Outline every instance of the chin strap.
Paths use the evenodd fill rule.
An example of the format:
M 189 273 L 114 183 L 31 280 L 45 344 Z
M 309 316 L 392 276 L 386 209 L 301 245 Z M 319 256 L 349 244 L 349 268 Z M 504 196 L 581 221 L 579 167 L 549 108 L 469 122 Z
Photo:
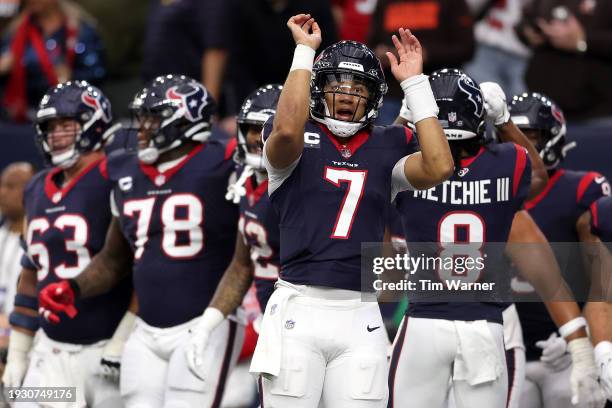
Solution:
M 246 165 L 242 173 L 235 183 L 229 185 L 225 197 L 225 199 L 234 203 L 235 204 L 239 204 L 241 197 L 246 196 L 246 189 L 244 185 L 249 177 L 251 177 L 254 173 L 254 169 L 250 166 Z

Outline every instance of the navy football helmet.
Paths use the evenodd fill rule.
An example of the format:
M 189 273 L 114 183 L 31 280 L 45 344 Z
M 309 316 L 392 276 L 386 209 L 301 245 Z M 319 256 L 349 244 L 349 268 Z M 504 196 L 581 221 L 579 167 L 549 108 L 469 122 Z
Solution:
M 173 149 L 181 145 L 186 141 L 205 142 L 211 134 L 211 118 L 215 111 L 215 103 L 211 96 L 204 86 L 192 78 L 182 75 L 167 75 L 157 77 L 147 86 L 137 93 L 130 105 L 130 109 L 136 120 L 136 127 L 146 126 L 149 119 L 160 121 L 156 129 L 147 129 L 153 133 L 147 146 L 139 149 L 138 156 L 141 161 L 148 164 L 154 163 L 162 153 Z
M 379 108 L 387 91 L 387 86 L 380 62 L 372 50 L 359 42 L 351 41 L 341 41 L 325 49 L 314 62 L 311 80 L 311 101 L 310 112 L 313 119 L 326 125 L 333 134 L 340 137 L 349 137 L 372 122 L 377 116 Z M 347 112 L 346 117 L 342 119 L 335 119 L 335 106 L 329 106 L 325 98 L 326 94 L 333 94 L 332 104 L 336 105 L 336 98 L 340 95 L 350 95 L 354 97 L 359 97 L 359 103 L 353 112 Z M 363 117 L 357 118 L 357 111 L 362 103 L 365 108 Z M 365 87 L 367 95 L 363 91 L 359 92 L 360 87 Z M 358 87 L 347 85 L 351 83 L 360 86 Z
M 248 165 L 257 170 L 262 170 L 264 169 L 261 151 L 257 152 L 249 151 L 249 147 L 247 141 L 247 133 L 250 126 L 263 127 L 267 120 L 276 113 L 276 109 L 282 89 L 282 85 L 276 84 L 269 84 L 261 87 L 254 91 L 246 98 L 241 107 L 237 120 L 238 125 L 237 142 L 238 140 L 235 158 L 236 162 Z
M 112 121 L 111 104 L 104 94 L 96 87 L 85 81 L 71 81 L 57 85 L 49 90 L 40 101 L 36 114 L 35 126 L 37 135 L 36 141 L 42 151 L 47 164 L 64 168 L 68 168 L 75 164 L 82 153 L 100 149 L 118 126 L 111 126 Z M 48 140 L 50 121 L 56 119 L 72 119 L 79 123 L 81 129 L 73 129 L 76 133 L 74 142 L 68 150 L 54 154 Z
M 445 68 L 433 72 L 429 78 L 432 90 L 439 109 L 438 119 L 448 140 L 465 140 L 483 136 L 485 127 L 485 117 L 484 100 L 482 92 L 476 82 L 470 77 L 460 70 L 456 69 Z
M 521 130 L 536 130 L 540 132 L 540 136 L 539 141 L 536 146 L 545 165 L 549 169 L 555 168 L 565 157 L 567 152 L 573 145 L 566 145 L 565 137 L 566 133 L 566 122 L 562 111 L 551 99 L 544 95 L 539 93 L 522 93 L 524 94 L 514 96 L 510 104 L 511 119 Z

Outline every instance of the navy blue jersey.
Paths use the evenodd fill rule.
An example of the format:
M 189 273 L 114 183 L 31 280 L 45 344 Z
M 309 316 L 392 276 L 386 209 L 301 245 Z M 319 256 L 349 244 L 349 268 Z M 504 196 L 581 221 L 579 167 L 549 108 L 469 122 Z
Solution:
M 363 130 L 351 137 L 343 144 L 324 127 L 313 120 L 306 122 L 304 150 L 294 170 L 271 194 L 271 200 L 280 218 L 281 254 L 281 278 L 292 283 L 323 286 L 352 290 L 361 290 L 361 242 L 382 242 L 392 190 L 392 171 L 396 163 L 403 157 L 416 151 L 416 142 L 410 130 L 399 126 L 379 127 Z M 271 131 L 271 119 L 263 130 L 264 141 Z
M 546 188 L 536 197 L 526 203 L 525 207 L 544 234 L 549 242 L 578 242 L 578 236 L 576 225 L 580 216 L 589 210 L 590 205 L 599 198 L 609 193 L 609 185 L 605 177 L 595 172 L 587 172 L 558 169 L 551 174 Z M 534 346 L 536 342 L 548 338 L 551 333 L 557 330 L 556 326 L 550 317 L 543 303 L 531 302 L 520 302 L 516 304 L 519 314 L 523 331 L 527 360 L 538 360 L 542 350 Z M 555 254 L 565 278 L 577 298 L 585 299 L 589 289 L 589 283 L 578 246 L 570 250 L 566 244 L 555 249 Z M 522 292 L 527 292 L 529 285 L 522 285 Z
M 238 207 L 228 202 L 224 197 L 229 177 L 234 168 L 231 158 L 233 147 L 213 141 L 196 146 L 186 157 L 169 169 L 161 173 L 154 165 L 145 165 L 138 160 L 136 153 L 125 152 L 109 156 L 108 173 L 113 185 L 113 195 L 122 231 L 134 252 L 133 278 L 139 306 L 139 316 L 147 323 L 156 327 L 171 327 L 185 322 L 201 314 L 211 299 L 217 285 L 233 255 L 238 217 Z
M 267 179 L 255 187 L 254 176 L 246 180 L 246 195 L 240 200 L 240 212 L 239 229 L 250 252 L 254 267 L 254 281 L 258 301 L 262 312 L 263 312 L 274 289 L 274 285 L 278 278 L 280 269 L 280 237 L 278 216 L 272 206 L 267 192 L 268 184 Z
M 461 169 L 445 182 L 428 190 L 400 193 L 397 199 L 397 205 L 402 217 L 409 247 L 411 242 L 422 242 L 439 243 L 438 253 L 440 257 L 452 256 L 457 247 L 453 249 L 445 249 L 443 244 L 454 244 L 465 243 L 467 254 L 473 254 L 472 249 L 483 253 L 486 243 L 506 243 L 514 216 L 521 207 L 528 194 L 531 183 L 531 164 L 525 148 L 511 143 L 501 143 L 482 147 L 477 155 L 462 160 Z M 485 320 L 501 323 L 504 305 L 496 302 L 411 302 L 407 314 L 416 317 L 456 320 Z M 487 252 L 485 272 L 495 270 L 501 267 L 503 260 L 497 257 L 491 259 L 491 253 Z M 467 278 L 477 282 L 479 278 L 479 272 L 477 276 Z
M 37 272 L 37 291 L 52 283 L 78 276 L 103 246 L 111 217 L 109 198 L 112 186 L 104 173 L 104 160 L 95 163 L 88 167 L 62 188 L 57 187 L 58 178 L 62 176 L 61 170 L 57 168 L 42 171 L 34 177 L 25 189 L 24 197 L 26 216 L 28 224 L 27 235 L 27 256 L 22 261 L 22 265 Z M 78 313 L 74 319 L 62 319 L 58 325 L 52 324 L 41 318 L 40 323 L 47 336 L 56 341 L 77 344 L 90 344 L 111 337 L 128 306 L 132 290 L 130 279 L 125 279 L 116 287 L 106 294 L 86 299 L 77 299 L 75 303 Z
M 590 208 L 591 220 L 591 230 L 593 234 L 599 236 L 602 241 L 606 243 L 612 243 L 612 196 L 607 196 L 600 199 L 591 204 Z
M 393 245 L 394 249 L 404 252 L 406 248 L 406 235 L 404 231 L 404 228 L 400 213 L 395 205 L 390 205 L 390 207 L 387 216 L 387 227 L 390 236 L 390 240 Z

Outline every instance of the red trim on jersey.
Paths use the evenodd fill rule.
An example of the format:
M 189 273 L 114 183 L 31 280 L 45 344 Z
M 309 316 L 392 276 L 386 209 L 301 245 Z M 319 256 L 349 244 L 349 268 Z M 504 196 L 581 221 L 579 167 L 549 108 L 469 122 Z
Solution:
M 514 146 L 517 152 L 516 159 L 513 181 L 513 196 L 516 196 L 520 183 L 523 174 L 526 166 L 527 157 L 527 153 L 524 147 L 514 144 Z
M 186 157 L 173 167 L 170 168 L 163 172 L 161 172 L 157 169 L 155 165 L 147 164 L 140 162 L 140 166 L 142 171 L 156 186 L 160 186 L 164 184 L 178 172 L 189 160 L 203 149 L 205 145 L 203 144 L 199 144 L 191 150 Z M 156 181 L 159 176 L 163 176 L 163 182 L 159 184 L 156 183 Z
M 579 204 L 587 190 L 590 185 L 596 178 L 601 176 L 601 175 L 595 172 L 590 172 L 583 176 L 578 185 L 577 191 L 576 202 Z
M 405 132 L 406 136 L 406 143 L 409 144 L 410 144 L 411 141 L 413 136 L 413 133 L 411 129 L 407 127 L 404 127 Z
M 599 228 L 598 222 L 598 218 L 597 201 L 594 201 L 590 206 L 592 220 L 592 224 L 595 228 Z
M 106 156 L 102 161 L 99 166 L 99 169 L 101 174 L 104 179 L 108 180 L 108 176 L 107 161 Z
M 232 158 L 235 150 L 237 146 L 237 142 L 236 138 L 232 138 L 228 143 L 226 147 L 224 158 L 224 160 L 228 160 Z
M 219 408 L 221 404 L 221 401 L 225 387 L 225 385 L 228 375 L 230 363 L 232 358 L 234 345 L 236 338 L 237 327 L 237 323 L 233 321 L 229 320 L 229 333 L 223 360 L 222 361 L 221 371 L 219 375 L 215 396 L 211 408 Z
M 101 164 L 101 163 L 104 158 L 100 158 L 86 167 L 79 173 L 68 183 L 64 187 L 60 189 L 55 183 L 53 179 L 56 175 L 62 171 L 62 169 L 58 167 L 53 168 L 47 175 L 45 178 L 44 187 L 45 192 L 48 198 L 53 202 L 56 202 L 52 199 L 57 193 L 61 193 L 60 200 L 57 202 L 61 201 L 76 184 L 79 180 L 93 169 Z
M 540 201 L 544 199 L 554 185 L 565 172 L 563 169 L 558 169 L 549 179 L 548 183 L 543 191 L 537 196 L 531 200 L 527 201 L 524 206 L 527 211 L 535 207 Z
M 348 142 L 344 143 L 341 143 L 339 138 L 332 134 L 326 126 L 319 124 L 320 127 L 325 133 L 341 155 L 342 155 L 342 150 L 347 149 L 351 152 L 351 156 L 355 154 L 358 149 L 368 140 L 370 133 L 368 130 L 362 130 L 350 137 L 346 138 Z
M 255 205 L 260 199 L 267 190 L 268 186 L 268 180 L 266 179 L 255 188 L 253 186 L 252 179 L 248 178 L 245 184 L 247 197 L 250 205 L 251 206 Z
M 469 167 L 485 150 L 485 149 L 482 145 L 481 147 L 475 156 L 464 158 L 461 159 L 461 167 L 464 168 Z

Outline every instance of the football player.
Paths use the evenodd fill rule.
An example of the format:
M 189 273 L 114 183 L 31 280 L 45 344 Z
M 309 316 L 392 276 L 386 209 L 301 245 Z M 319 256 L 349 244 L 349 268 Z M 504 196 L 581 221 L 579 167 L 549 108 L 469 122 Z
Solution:
M 462 255 L 451 253 L 459 249 L 482 249 L 487 242 L 506 242 L 516 213 L 526 197 L 537 194 L 546 182 L 546 174 L 536 151 L 510 120 L 502 90 L 495 84 L 487 83 L 480 89 L 473 80 L 458 70 L 445 69 L 432 74 L 431 83 L 441 112 L 440 116 L 458 167 L 450 181 L 429 191 L 399 194 L 397 201 L 410 242 L 438 242 L 441 256 Z M 412 301 L 396 341 L 391 364 L 389 383 L 391 393 L 389 406 L 444 406 L 445 394 L 432 391 L 446 388 L 449 378 L 453 378 L 453 393 L 457 407 L 480 406 L 503 407 L 507 402 L 507 378 L 502 325 L 502 310 L 509 305 L 496 302 L 445 303 Z M 512 142 L 484 146 L 482 136 L 485 114 L 494 122 L 502 140 Z M 496 269 L 498 265 L 487 258 L 486 270 Z M 534 161 L 534 171 L 529 164 Z M 432 355 L 431 360 L 422 356 Z
M 525 203 L 525 207 L 550 242 L 579 242 L 577 229 L 580 217 L 588 211 L 590 205 L 599 198 L 610 193 L 610 186 L 605 177 L 595 172 L 584 172 L 567 170 L 559 167 L 569 147 L 565 142 L 566 127 L 563 113 L 553 101 L 541 94 L 533 93 L 513 97 L 510 107 L 512 119 L 537 149 L 548 170 L 549 180 L 545 189 L 538 195 Z M 555 326 L 542 303 L 532 302 L 520 302 L 517 306 L 522 326 L 526 348 L 526 379 L 521 406 L 528 408 L 545 407 L 571 407 L 573 398 L 570 383 L 572 358 L 566 353 L 568 345 L 563 335 L 564 329 L 560 329 L 561 337 L 557 336 Z M 567 281 L 571 283 L 575 297 L 584 300 L 589 289 L 588 275 L 583 267 L 580 252 L 557 247 L 556 256 Z M 586 326 L 586 321 L 579 317 L 569 327 Z
M 310 15 L 301 14 L 290 18 L 287 24 L 297 45 L 293 64 L 280 96 L 275 117 L 264 126 L 263 162 L 268 174 L 268 190 L 273 207 L 279 214 L 281 242 L 281 275 L 264 313 L 259 339 L 250 372 L 265 374 L 259 377 L 263 406 L 318 407 L 320 403 L 329 406 L 358 407 L 385 407 L 387 398 L 386 350 L 388 342 L 376 301 L 362 303 L 360 291 L 360 242 L 365 241 L 382 241 L 388 205 L 393 189 L 423 188 L 440 182 L 452 172 L 453 163 L 447 143 L 436 119 L 437 109 L 426 77 L 422 75 L 422 51 L 417 39 L 407 31 L 400 29 L 401 40 L 393 36 L 401 62 L 389 53 L 394 73 L 405 89 L 409 105 L 416 113 L 416 125 L 423 136 L 421 144 L 422 152 L 415 153 L 412 134 L 399 127 L 379 128 L 370 126 L 387 90 L 380 63 L 371 50 L 356 42 L 340 42 L 323 51 L 313 66 L 315 51 L 321 43 L 321 30 Z
M 603 197 L 591 204 L 589 212 L 583 214 L 579 220 L 578 231 L 581 242 L 586 243 L 590 261 L 592 262 L 592 271 L 593 280 L 600 279 L 602 292 L 593 294 L 601 297 L 593 299 L 598 301 L 589 301 L 585 306 L 585 315 L 588 319 L 592 341 L 596 345 L 594 350 L 596 360 L 600 370 L 599 374 L 600 382 L 606 394 L 608 400 L 612 401 L 612 323 L 610 317 L 612 313 L 611 277 L 612 271 L 612 197 Z M 602 242 L 608 247 L 603 247 Z
M 10 339 L 7 365 L 2 379 L 6 387 L 34 387 L 50 386 L 59 387 L 76 387 L 76 402 L 71 407 L 121 406 L 117 385 L 100 377 L 98 365 L 105 353 L 105 346 L 115 347 L 116 342 L 108 340 L 118 331 L 118 337 L 126 337 L 124 328 L 132 317 L 126 313 L 132 290 L 130 279 L 121 280 L 112 290 L 87 299 L 79 300 L 73 305 L 79 312 L 72 309 L 68 311 L 74 318 L 54 325 L 38 316 L 38 303 L 36 295 L 48 285 L 79 276 L 103 246 L 111 215 L 108 199 L 111 188 L 102 147 L 113 131 L 110 103 L 100 90 L 84 81 L 75 81 L 57 85 L 48 91 L 41 100 L 36 115 L 37 141 L 50 168 L 43 170 L 32 179 L 24 194 L 26 217 L 25 239 L 27 247 L 15 302 L 15 309 L 10 318 L 13 328 Z M 38 339 L 33 348 L 33 336 L 38 330 Z M 125 315 L 126 322 L 119 325 Z
M 235 146 L 210 139 L 210 122 L 215 105 L 207 90 L 198 82 L 185 76 L 167 75 L 156 78 L 136 95 L 131 106 L 137 124 L 138 150 L 114 153 L 108 159 L 108 174 L 113 186 L 111 199 L 113 215 L 104 247 L 81 276 L 47 286 L 39 296 L 41 306 L 50 317 L 58 317 L 57 313 L 71 309 L 75 299 L 86 298 L 109 290 L 133 269 L 133 279 L 138 305 L 138 315 L 134 330 L 125 346 L 121 366 L 120 389 L 126 407 L 219 406 L 227 374 L 237 359 L 242 341 L 242 328 L 233 320 L 226 320 L 211 333 L 204 355 L 200 375 L 196 376 L 188 367 L 185 353 L 191 337 L 190 330 L 195 328 L 233 254 L 239 210 L 223 197 L 234 166 L 231 159 Z

